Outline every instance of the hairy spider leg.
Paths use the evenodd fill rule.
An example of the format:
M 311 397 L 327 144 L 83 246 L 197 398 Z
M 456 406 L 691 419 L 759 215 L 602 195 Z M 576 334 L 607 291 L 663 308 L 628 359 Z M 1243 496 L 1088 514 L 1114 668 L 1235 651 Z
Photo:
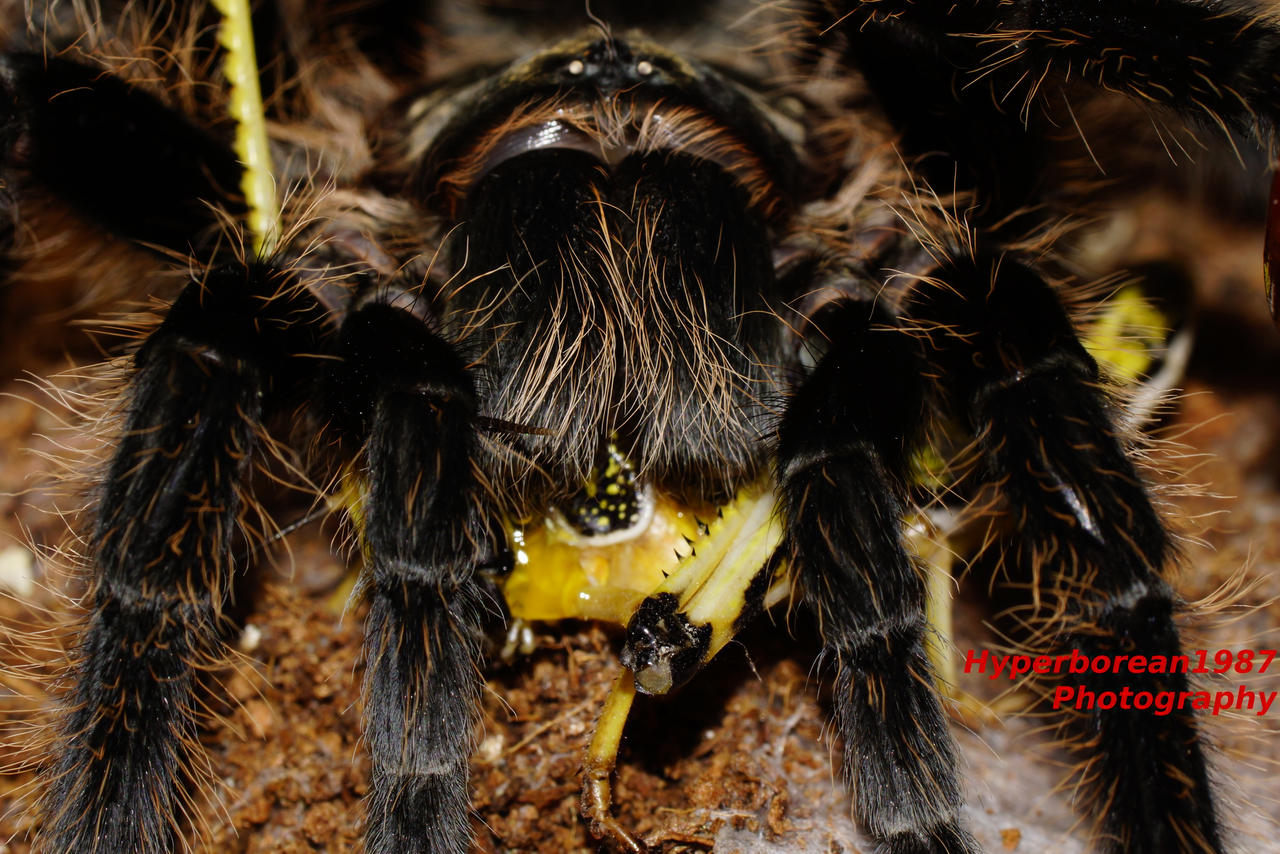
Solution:
M 998 79 L 1015 85 L 996 89 L 1003 98 L 1019 92 L 1031 99 L 1041 94 L 1040 86 L 1052 73 L 1063 79 L 1075 76 L 1098 87 L 1127 94 L 1143 102 L 1170 107 L 1208 126 L 1252 133 L 1273 129 L 1280 116 L 1280 90 L 1274 70 L 1280 62 L 1280 31 L 1248 4 L 1235 5 L 1174 0 L 1057 0 L 975 0 L 969 3 L 935 4 L 901 0 L 842 0 L 817 11 L 819 21 L 847 32 L 892 28 L 919 45 L 953 42 L 976 44 L 983 50 L 981 64 L 964 69 L 972 78 L 1006 70 Z
M 200 674 L 221 660 L 220 634 L 235 564 L 228 553 L 242 505 L 241 484 L 258 444 L 264 417 L 302 369 L 289 357 L 312 349 L 312 338 L 297 331 L 311 306 L 292 295 L 275 270 L 242 266 L 213 270 L 187 287 L 135 357 L 120 442 L 97 494 L 100 509 L 88 549 L 96 570 L 87 597 L 91 612 L 76 651 L 75 678 L 61 725 L 52 782 L 41 799 L 46 821 L 34 845 L 41 851 L 169 852 L 179 847 L 181 825 L 194 820 L 204 761 L 196 740 Z M 226 147 L 144 91 L 92 67 L 59 57 L 12 53 L 0 61 L 6 111 L 0 117 L 0 150 L 7 180 L 51 194 L 108 231 L 147 247 L 185 252 L 220 225 L 209 199 L 238 210 L 225 196 L 235 185 L 241 169 Z
M 1036 200 L 1045 153 L 1021 130 L 1040 124 L 1031 105 L 1047 103 L 1061 81 L 1080 80 L 1104 90 L 1124 93 L 1140 104 L 1173 110 L 1195 125 L 1226 134 L 1239 133 L 1270 146 L 1280 118 L 1280 26 L 1251 5 L 1164 0 L 1036 0 L 1016 3 L 1000 0 L 944 4 L 896 0 L 819 2 L 810 11 L 819 32 L 846 37 L 849 60 L 863 71 L 895 123 L 904 130 L 903 146 L 910 153 L 947 152 L 947 158 L 926 158 L 920 168 L 934 186 L 984 189 L 979 215 L 987 226 L 1007 229 L 1019 222 L 1002 219 Z M 1280 304 L 1269 287 L 1280 275 L 1280 232 L 1274 211 L 1280 203 L 1280 179 L 1272 181 L 1264 261 L 1268 305 L 1274 320 L 1280 324 Z M 916 92 L 937 92 L 941 96 L 919 103 Z M 953 77 L 950 88 L 935 83 Z
M 876 97 L 877 104 L 898 132 L 897 147 L 910 159 L 913 173 L 929 187 L 975 194 L 966 215 L 971 223 L 991 233 L 1016 237 L 1044 213 L 1036 208 L 1046 187 L 1044 172 L 1050 153 L 1044 142 L 1039 123 L 999 104 L 989 85 L 974 85 L 966 71 L 979 67 L 987 52 L 974 40 L 951 37 L 954 33 L 984 31 L 991 25 L 990 14 L 982 14 L 972 3 L 843 3 L 814 11 L 815 41 L 831 47 L 852 72 L 862 77 Z
M 1137 430 L 1155 419 L 1172 386 L 1181 380 L 1190 353 L 1192 333 L 1187 323 L 1185 303 L 1190 285 L 1179 268 L 1165 264 L 1148 264 L 1134 272 L 1142 277 L 1124 285 L 1103 302 L 1091 323 L 1081 330 L 1081 345 L 1097 360 L 1103 375 L 1121 386 L 1127 402 L 1114 427 L 1123 431 Z M 952 701 L 950 708 L 961 722 L 995 724 L 998 712 L 1015 712 L 1028 707 L 1026 692 L 1007 693 L 990 706 L 959 688 L 959 657 L 952 645 L 951 599 L 957 573 L 953 569 L 959 555 L 978 546 L 972 539 L 981 534 L 954 502 L 944 502 L 911 518 L 908 528 L 908 545 L 928 569 L 928 618 L 936 633 L 931 638 L 930 651 L 943 695 Z M 931 450 L 917 457 L 917 483 L 940 496 L 953 486 L 955 472 Z
M 465 854 L 471 838 L 467 764 L 474 747 L 481 689 L 479 628 L 485 611 L 476 567 L 491 557 L 501 533 L 488 522 L 479 499 L 475 473 L 476 395 L 473 381 L 462 358 L 408 309 L 390 305 L 402 293 L 389 289 L 375 295 L 349 315 L 340 331 L 341 366 L 333 377 L 334 411 L 348 413 L 346 428 L 363 437 L 369 492 L 362 508 L 370 609 L 367 621 L 364 736 L 372 759 L 371 789 L 367 801 L 366 850 L 380 854 L 424 852 Z
M 197 735 L 199 673 L 221 661 L 220 633 L 235 565 L 229 552 L 242 505 L 241 490 L 276 390 L 290 388 L 301 363 L 289 356 L 311 349 L 307 334 L 297 322 L 308 307 L 282 289 L 278 275 L 266 268 L 219 269 L 188 285 L 136 356 L 123 433 L 100 490 L 100 512 L 90 543 L 96 572 L 89 595 L 92 613 L 76 652 L 77 666 L 53 778 L 43 800 L 47 821 L 36 844 L 39 851 L 170 853 L 178 848 L 182 822 L 197 820 L 192 792 L 201 782 L 190 769 L 203 767 Z
M 784 550 L 801 582 L 806 603 L 818 614 L 825 647 L 835 667 L 835 723 L 845 743 L 844 774 L 854 790 L 854 814 L 879 841 L 885 854 L 963 854 L 980 848 L 960 822 L 961 793 L 956 749 L 937 693 L 926 648 L 925 587 L 923 572 L 903 547 L 903 523 L 906 511 L 907 453 L 922 419 L 923 386 L 916 342 L 861 302 L 845 302 L 823 312 L 818 323 L 831 340 L 830 348 L 789 400 L 780 430 L 777 467 L 785 521 Z
M 41 190 L 55 194 L 81 214 L 123 238 L 186 253 L 191 245 L 199 245 L 219 226 L 212 202 L 235 214 L 244 210 L 234 195 L 242 170 L 229 148 L 143 90 L 97 69 L 62 58 L 16 53 L 0 59 L 0 162 L 6 176 L 14 168 Z
M 1032 646 L 1054 654 L 1178 656 L 1182 650 L 1173 618 L 1178 600 L 1163 576 L 1174 559 L 1172 544 L 1116 429 L 1097 364 L 1080 343 L 1054 291 L 1035 273 L 1009 259 L 980 255 L 974 260 L 955 260 L 935 273 L 937 286 L 922 285 L 910 314 L 930 329 L 931 362 L 942 365 L 946 404 L 976 435 L 980 481 L 999 491 L 1010 532 L 1000 543 L 1007 582 L 1023 589 L 1034 601 L 1021 616 Z M 1098 820 L 1098 842 L 1104 851 L 1129 854 L 1221 852 L 1219 825 L 1193 711 L 1181 710 L 1162 716 L 1148 710 L 1114 708 L 1068 712 L 1062 729 L 1068 748 L 1079 755 L 1078 779 Z M 1099 674 L 1091 672 L 1047 677 L 1068 680 L 1092 693 L 1187 691 L 1185 673 Z

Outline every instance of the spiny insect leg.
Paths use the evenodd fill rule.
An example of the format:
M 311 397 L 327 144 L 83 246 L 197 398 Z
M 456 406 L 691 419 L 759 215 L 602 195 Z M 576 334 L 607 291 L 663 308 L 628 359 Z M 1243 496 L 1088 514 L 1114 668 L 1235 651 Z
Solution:
M 471 838 L 467 781 L 481 692 L 478 625 L 483 613 L 482 593 L 474 572 L 493 553 L 495 538 L 480 509 L 475 473 L 475 388 L 462 359 L 413 314 L 380 301 L 371 301 L 349 317 L 341 330 L 344 364 L 337 388 L 364 423 L 368 494 L 364 510 L 364 536 L 369 566 L 365 735 L 373 764 L 365 847 L 372 852 L 467 852 Z
M 1033 644 L 1045 652 L 1109 657 L 1135 655 L 1170 660 L 1182 653 L 1174 621 L 1176 596 L 1162 576 L 1174 559 L 1170 540 L 1117 433 L 1096 364 L 1081 345 L 1055 293 L 1038 275 L 1008 259 L 981 257 L 953 262 L 935 274 L 944 286 L 924 287 L 912 315 L 932 328 L 931 340 L 954 413 L 977 434 L 981 482 L 997 487 L 1010 527 L 1002 565 L 1011 582 L 1033 592 L 1036 604 L 1026 622 Z M 1194 714 L 1189 708 L 1161 716 L 1152 711 L 1118 707 L 1069 713 L 1064 728 L 1070 747 L 1081 755 L 1080 781 L 1099 817 L 1099 843 L 1106 852 L 1220 852 L 1220 833 Z M 1188 690 L 1185 674 L 1125 672 L 1083 673 L 1051 677 L 1095 694 L 1107 692 L 1157 695 Z
M 91 615 L 79 647 L 74 686 L 44 807 L 47 820 L 37 847 L 48 852 L 170 852 L 178 849 L 179 825 L 191 815 L 192 765 L 198 762 L 196 690 L 199 671 L 218 659 L 220 623 L 234 567 L 229 552 L 241 505 L 240 489 L 254 453 L 273 379 L 288 373 L 286 355 L 293 350 L 286 331 L 300 308 L 277 294 L 277 276 L 264 268 L 218 270 L 189 285 L 137 354 L 124 431 L 99 493 L 100 512 L 91 541 L 96 573 L 89 596 Z
M 934 684 L 925 644 L 925 590 L 921 572 L 904 549 L 902 538 L 907 444 L 918 428 L 923 393 L 915 342 L 896 328 L 870 324 L 871 311 L 865 303 L 850 303 L 829 312 L 821 320 L 833 344 L 789 402 L 781 430 L 778 467 L 786 519 L 785 545 L 809 604 L 819 615 L 826 650 L 836 665 L 836 724 L 845 741 L 844 773 L 854 789 L 856 815 L 880 842 L 880 850 L 894 854 L 977 852 L 978 845 L 960 825 L 961 796 L 955 749 Z

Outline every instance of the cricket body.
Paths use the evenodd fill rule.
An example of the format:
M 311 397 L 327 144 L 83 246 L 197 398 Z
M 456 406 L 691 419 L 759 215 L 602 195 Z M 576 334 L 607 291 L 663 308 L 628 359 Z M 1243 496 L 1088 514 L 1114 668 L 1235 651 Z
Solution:
M 1127 418 L 1064 304 L 1059 215 L 1072 170 L 1030 174 L 1062 148 L 1041 123 L 1011 117 L 991 93 L 956 85 L 987 69 L 998 84 L 1048 77 L 1055 51 L 1080 46 L 1060 35 L 1098 24 L 1090 14 L 982 0 L 941 9 L 906 1 L 727 8 L 786 21 L 781 49 L 731 52 L 659 22 L 644 32 L 595 24 L 482 65 L 443 62 L 422 81 L 352 38 L 328 38 L 289 3 L 266 4 L 286 22 L 278 59 L 315 90 L 276 103 L 277 162 L 270 176 L 180 117 L 174 108 L 74 58 L 16 54 L 4 64 L 20 173 L 122 240 L 194 256 L 196 271 L 131 357 L 117 446 L 104 468 L 87 549 L 94 568 L 85 626 L 43 803 L 39 851 L 160 852 L 182 848 L 198 751 L 199 670 L 218 658 L 254 463 L 288 443 L 322 447 L 308 460 L 359 533 L 367 613 L 364 740 L 372 760 L 364 844 L 369 852 L 465 852 L 473 841 L 466 779 L 478 722 L 484 625 L 500 588 L 511 618 L 597 618 L 625 626 L 620 673 L 584 763 L 583 808 L 590 831 L 615 849 L 643 848 L 610 814 L 610 773 L 633 694 L 675 692 L 759 611 L 788 595 L 818 623 L 855 815 L 882 854 L 974 854 L 981 849 L 964 822 L 957 758 L 928 650 L 924 561 L 904 533 L 923 506 L 967 502 L 997 584 L 1025 600 L 1014 612 L 1026 653 L 1178 656 L 1177 598 L 1165 579 L 1175 554 L 1130 451 Z M 1226 849 L 1194 712 L 1064 712 L 1058 728 L 1099 850 L 1116 854 L 1218 854 Z M 67 129 L 86 122 L 130 128 L 118 149 L 164 175 L 134 191 L 142 217 L 109 206 L 105 165 Z M 252 240 L 221 242 L 211 203 L 242 214 L 228 175 L 284 185 L 284 229 L 252 225 Z M 1185 86 L 1124 87 L 1100 31 L 1086 62 L 1104 87 L 1170 103 L 1196 119 L 1228 112 L 1229 102 L 1205 107 L 1198 66 Z M 1087 691 L 1184 692 L 1183 673 L 1084 674 L 1076 681 Z M 367 160 L 349 168 L 314 126 L 367 127 Z M 311 37 L 383 84 L 347 95 L 343 64 L 294 55 Z M 393 26 L 408 4 L 372 4 L 376 45 L 418 30 Z M 1116 6 L 1116 33 L 1143 32 L 1160 17 L 1135 0 Z M 1221 25 L 1209 6 L 1171 2 L 1183 21 Z M 57 182 L 72 162 L 88 163 L 77 181 Z M 1246 20 L 1228 15 L 1224 34 L 1246 31 Z M 226 247 L 259 243 L 255 258 Z

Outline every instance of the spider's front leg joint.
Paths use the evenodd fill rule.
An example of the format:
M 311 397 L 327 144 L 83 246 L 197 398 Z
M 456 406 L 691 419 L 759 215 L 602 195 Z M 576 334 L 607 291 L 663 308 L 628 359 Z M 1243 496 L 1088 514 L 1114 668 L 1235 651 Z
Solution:
M 431 332 L 418 316 L 378 298 L 360 307 L 346 319 L 341 332 L 342 365 L 333 385 L 334 404 L 347 428 L 363 436 L 368 492 L 363 513 L 371 605 L 366 640 L 365 735 L 373 761 L 366 849 L 379 852 L 466 852 L 471 838 L 467 784 L 468 762 L 475 740 L 481 684 L 479 623 L 485 606 L 475 567 L 490 558 L 500 542 L 485 511 L 476 478 L 476 392 L 467 365 L 450 344 Z
M 220 138 L 199 128 L 154 97 L 95 66 L 53 55 L 17 53 L 0 56 L 0 167 L 7 189 L 33 183 L 120 237 L 183 253 L 223 227 L 211 201 L 230 213 L 238 213 L 242 205 L 233 199 L 242 169 Z
M 176 849 L 180 816 L 192 813 L 192 781 L 182 769 L 196 766 L 197 672 L 219 658 L 222 613 L 229 596 L 233 567 L 229 553 L 241 503 L 241 489 L 276 388 L 288 388 L 302 361 L 290 357 L 312 349 L 307 325 L 296 323 L 309 308 L 282 289 L 278 274 L 265 268 L 218 269 L 188 286 L 137 354 L 123 433 L 100 491 L 100 512 L 90 540 L 96 571 L 88 598 L 92 612 L 78 650 L 77 675 L 56 758 L 56 778 L 45 796 L 46 825 L 36 846 L 43 851 L 166 852 Z
M 948 263 L 933 276 L 945 286 L 921 288 L 911 313 L 928 331 L 934 362 L 942 368 L 946 403 L 976 437 L 979 482 L 999 492 L 1002 512 L 990 520 L 1004 578 L 1014 588 L 1035 592 L 1019 623 L 1034 654 L 1109 656 L 1140 655 L 1174 661 L 1182 652 L 1173 618 L 1176 596 L 1162 576 L 1174 559 L 1171 540 L 1116 429 L 1113 407 L 1102 390 L 1099 368 L 1081 344 L 1052 288 L 1035 272 L 1007 258 L 980 255 Z M 1061 728 L 1068 747 L 1081 758 L 1077 772 L 1080 788 L 1097 816 L 1101 850 L 1131 854 L 1221 852 L 1218 818 L 1194 713 L 1185 709 L 1162 716 L 1134 708 L 1071 712 Z M 1095 673 L 1070 677 L 1083 691 L 1160 695 L 1189 689 L 1185 673 Z M 1046 676 L 1047 689 L 1066 677 Z
M 878 315 L 874 325 L 867 304 L 851 303 L 830 312 L 823 325 L 839 333 L 813 372 L 792 395 L 780 433 L 779 468 L 786 523 L 785 547 L 802 582 L 807 603 L 819 614 L 826 650 L 836 663 L 836 724 L 845 741 L 845 773 L 854 788 L 856 816 L 880 842 L 880 851 L 898 853 L 969 854 L 979 847 L 961 825 L 956 752 L 933 681 L 925 646 L 925 591 L 921 573 L 902 544 L 907 453 L 921 417 L 923 395 L 915 341 Z

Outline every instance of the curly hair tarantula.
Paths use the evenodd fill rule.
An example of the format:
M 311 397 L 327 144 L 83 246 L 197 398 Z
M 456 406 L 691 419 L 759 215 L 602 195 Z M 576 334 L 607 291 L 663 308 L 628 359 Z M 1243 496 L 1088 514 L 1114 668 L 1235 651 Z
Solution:
M 0 138 L 11 260 L 34 268 L 68 215 L 118 249 L 84 265 L 99 293 L 168 304 L 129 359 L 114 448 L 101 470 L 87 533 L 88 611 L 42 800 L 41 852 L 165 852 L 187 847 L 206 672 L 223 660 L 237 570 L 257 542 L 246 519 L 264 467 L 298 484 L 316 483 L 358 530 L 367 602 L 364 739 L 372 760 L 364 841 L 368 852 L 463 852 L 471 845 L 467 762 L 475 746 L 485 627 L 497 610 L 516 620 L 591 618 L 625 625 L 621 672 L 585 761 L 582 812 L 593 834 L 623 851 L 642 847 L 610 813 L 610 775 L 633 694 L 676 691 L 761 610 L 788 597 L 815 617 L 834 684 L 831 703 L 855 816 L 883 853 L 980 851 L 962 815 L 962 782 L 931 655 L 922 539 L 907 528 L 948 509 L 955 544 L 1007 599 L 1009 642 L 1036 654 L 1179 656 L 1178 599 L 1166 579 L 1176 554 L 1135 462 L 1137 408 L 1077 332 L 1091 295 L 1071 283 L 1120 270 L 1086 262 L 1082 232 L 1124 182 L 1102 177 L 1089 142 L 1125 136 L 1119 160 L 1141 177 L 1152 148 L 1267 140 L 1280 109 L 1280 30 L 1247 4 L 1169 0 L 880 0 L 623 4 L 531 3 L 259 2 L 251 31 L 261 66 L 230 88 L 218 75 L 244 48 L 218 43 L 219 14 L 200 3 L 35 0 L 7 42 L 0 70 Z M 1229 850 L 1194 712 L 1064 711 L 1056 720 L 1098 851 L 1159 854 Z M 1073 676 L 1092 691 L 1186 692 L 1186 674 Z M 254 77 L 261 83 L 271 147 L 254 160 L 236 104 Z M 277 213 L 250 185 L 266 182 L 285 200 Z

